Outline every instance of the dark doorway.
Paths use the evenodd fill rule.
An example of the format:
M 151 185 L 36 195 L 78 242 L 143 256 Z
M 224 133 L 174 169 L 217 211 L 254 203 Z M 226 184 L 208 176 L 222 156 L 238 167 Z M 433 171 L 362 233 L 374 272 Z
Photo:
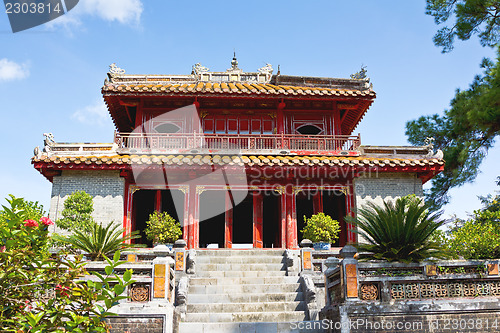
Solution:
M 313 198 L 313 193 L 309 191 L 302 191 L 297 194 L 296 198 L 296 202 L 297 234 L 299 244 L 302 241 L 303 237 L 301 230 L 303 230 L 305 226 L 304 216 L 309 219 L 314 213 Z
M 263 248 L 277 248 L 281 247 L 280 230 L 280 196 L 276 192 L 272 191 L 265 191 L 263 194 Z
M 335 246 L 342 246 L 346 244 L 347 240 L 346 223 L 345 225 L 344 218 L 346 215 L 346 200 L 345 196 L 341 191 L 335 190 L 327 190 L 322 192 L 323 198 L 323 210 L 325 214 L 331 216 L 333 220 L 338 220 L 341 230 L 339 237 L 336 242 L 331 245 Z
M 179 190 L 161 190 L 161 208 L 162 212 L 166 212 L 183 226 L 184 218 L 184 193 Z
M 201 248 L 205 248 L 210 244 L 218 244 L 218 248 L 224 248 L 225 224 L 225 195 L 226 191 L 219 191 L 211 190 L 203 192 L 200 196 L 200 203 L 199 207 L 200 211 L 199 228 L 199 243 Z
M 139 230 L 141 238 L 135 239 L 133 243 L 140 244 L 145 244 L 149 247 L 152 247 L 152 242 L 147 239 L 144 231 L 146 227 L 146 221 L 149 220 L 149 215 L 154 212 L 155 206 L 155 200 L 156 190 L 137 190 L 133 195 L 133 230 Z
M 233 208 L 233 237 L 232 244 L 253 244 L 253 197 L 250 192 L 249 192 L 245 198 L 238 204 Z M 231 192 L 235 192 L 234 190 Z

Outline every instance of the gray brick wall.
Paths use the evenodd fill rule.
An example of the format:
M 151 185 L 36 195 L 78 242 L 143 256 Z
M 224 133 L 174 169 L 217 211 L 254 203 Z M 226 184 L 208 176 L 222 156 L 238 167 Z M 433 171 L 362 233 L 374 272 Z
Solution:
M 64 202 L 69 195 L 75 191 L 82 190 L 89 194 L 93 197 L 94 209 L 93 216 L 97 222 L 108 223 L 112 221 L 121 224 L 123 220 L 124 194 L 124 179 L 119 176 L 119 171 L 109 170 L 94 170 L 90 171 L 68 170 L 64 170 L 61 175 L 53 178 L 53 182 L 50 209 L 50 219 L 56 220 L 62 217 L 61 213 L 64 208 Z
M 416 174 L 398 173 L 378 173 L 372 172 L 371 174 L 367 174 L 354 180 L 355 193 L 356 197 L 356 207 L 358 208 L 370 201 L 381 204 L 383 200 L 393 200 L 399 197 L 411 194 L 415 194 L 420 197 L 423 196 L 422 181 L 418 178 Z
M 382 204 L 384 200 L 394 200 L 400 197 L 411 194 L 415 194 L 421 198 L 423 195 L 422 181 L 418 178 L 416 174 L 398 173 L 382 173 L 372 172 L 366 174 L 361 177 L 354 179 L 355 202 L 356 210 L 369 202 L 374 202 L 377 204 Z M 363 242 L 364 238 L 357 234 L 358 242 Z

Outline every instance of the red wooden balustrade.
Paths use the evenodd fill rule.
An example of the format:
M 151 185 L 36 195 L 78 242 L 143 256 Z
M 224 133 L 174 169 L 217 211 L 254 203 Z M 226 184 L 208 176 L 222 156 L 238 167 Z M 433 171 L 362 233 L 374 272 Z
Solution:
M 248 151 L 277 151 L 283 153 L 292 152 L 296 153 L 305 152 L 321 151 L 340 152 L 340 151 L 357 152 L 360 145 L 360 137 L 347 135 L 331 135 L 327 136 L 313 135 L 307 135 L 271 134 L 267 135 L 257 134 L 214 134 L 192 133 L 147 134 L 135 133 L 115 133 L 115 141 L 122 152 L 138 152 L 158 151 L 165 152 L 169 151 L 186 152 L 220 151 L 220 152 L 237 150 Z

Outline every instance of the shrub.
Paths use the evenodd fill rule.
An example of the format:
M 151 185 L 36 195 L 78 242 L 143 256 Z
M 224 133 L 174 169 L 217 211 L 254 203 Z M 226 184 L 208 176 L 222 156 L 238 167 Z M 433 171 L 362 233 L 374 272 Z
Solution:
M 127 286 L 135 281 L 131 280 L 132 271 L 127 271 L 122 278 L 110 273 L 123 262 L 119 262 L 120 253 L 115 253 L 113 260 L 107 259 L 109 265 L 105 269 L 106 275 L 95 274 L 98 282 L 86 282 L 78 280 L 87 273 L 79 256 L 73 260 L 61 253 L 49 256 L 46 250 L 48 234 L 47 228 L 51 221 L 43 216 L 41 207 L 25 200 L 11 196 L 8 207 L 4 206 L 0 216 L 0 332 L 28 332 L 32 333 L 53 332 L 107 332 L 107 326 L 104 319 L 113 314 L 108 311 L 126 296 L 120 296 Z M 96 303 L 103 300 L 103 304 Z
M 61 214 L 62 214 L 63 218 L 57 220 L 56 225 L 63 230 L 72 231 L 77 230 L 89 233 L 95 223 L 91 214 L 94 211 L 92 197 L 84 191 L 75 191 L 64 201 L 64 208 Z
M 173 243 L 182 236 L 182 231 L 180 223 L 178 222 L 166 212 L 162 212 L 154 211 L 149 217 L 149 221 L 146 221 L 147 227 L 145 230 L 145 232 L 147 239 L 152 241 L 155 243 Z
M 333 220 L 330 216 L 324 214 L 323 212 L 313 215 L 308 219 L 304 215 L 305 226 L 303 230 L 301 230 L 303 237 L 310 240 L 314 243 L 322 242 L 331 243 L 335 242 L 338 237 L 340 230 L 339 222 L 337 220 Z
M 448 245 L 450 249 L 453 253 L 466 259 L 487 259 L 500 258 L 500 227 L 499 223 L 489 222 L 480 223 L 473 220 L 469 220 L 461 227 L 452 232 Z
M 358 251 L 371 253 L 368 257 L 390 261 L 417 262 L 430 258 L 449 258 L 451 254 L 438 242 L 433 240 L 431 236 L 444 222 L 438 221 L 440 214 L 430 209 L 421 199 L 413 195 L 399 198 L 394 202 L 385 200 L 383 205 L 379 206 L 371 202 L 359 209 L 357 213 L 357 218 L 346 217 L 347 221 L 357 226 L 357 233 L 364 238 L 365 242 L 357 244 Z
M 105 256 L 108 256 L 114 252 L 135 247 L 138 245 L 124 243 L 129 240 L 139 238 L 138 231 L 135 231 L 122 237 L 124 230 L 117 225 L 109 224 L 106 226 L 102 226 L 102 224 L 92 223 L 90 232 L 88 233 L 81 231 L 75 230 L 72 235 L 65 237 L 67 236 L 54 235 L 54 238 L 58 241 L 69 244 L 74 249 L 78 249 L 83 251 L 93 260 L 103 260 Z
M 6 251 L 16 249 L 25 248 L 39 253 L 42 255 L 47 255 L 48 241 L 48 226 L 53 224 L 49 218 L 43 216 L 45 213 L 42 206 L 35 202 L 27 201 L 22 198 L 17 198 L 12 195 L 6 199 L 10 207 L 3 206 L 0 215 L 0 250 Z

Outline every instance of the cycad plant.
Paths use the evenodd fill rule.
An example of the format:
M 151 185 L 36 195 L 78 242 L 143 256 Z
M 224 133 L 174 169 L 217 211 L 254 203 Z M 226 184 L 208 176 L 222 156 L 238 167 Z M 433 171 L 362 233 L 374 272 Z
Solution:
M 440 243 L 432 240 L 431 235 L 445 223 L 439 220 L 441 213 L 434 211 L 418 197 L 412 195 L 399 198 L 395 201 L 386 201 L 380 206 L 370 202 L 358 210 L 357 218 L 347 217 L 347 221 L 357 226 L 357 233 L 365 240 L 357 245 L 358 252 L 368 252 L 371 254 L 361 257 L 368 257 L 390 261 L 417 262 L 430 258 L 448 258 L 449 254 Z
M 109 224 L 105 226 L 101 224 L 93 223 L 88 233 L 78 230 L 74 230 L 72 234 L 67 237 L 58 235 L 54 235 L 54 238 L 58 241 L 64 242 L 70 245 L 74 249 L 78 249 L 84 251 L 93 260 L 104 260 L 104 256 L 109 256 L 118 251 L 140 246 L 126 243 L 124 242 L 133 239 L 140 238 L 138 230 L 124 236 L 123 235 L 123 230 L 119 225 Z

